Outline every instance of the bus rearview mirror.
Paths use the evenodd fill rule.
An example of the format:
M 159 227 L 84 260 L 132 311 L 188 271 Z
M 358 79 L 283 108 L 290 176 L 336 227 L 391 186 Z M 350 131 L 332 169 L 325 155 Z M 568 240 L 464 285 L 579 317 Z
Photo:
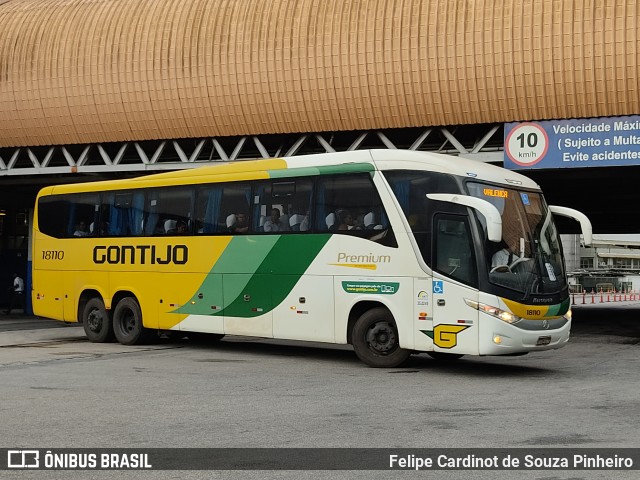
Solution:
M 500 242 L 502 239 L 502 219 L 500 213 L 494 205 L 484 200 L 474 197 L 456 194 L 447 194 L 441 193 L 439 194 L 426 194 L 427 198 L 438 201 L 442 201 L 467 206 L 472 208 L 481 213 L 486 218 L 487 234 L 488 239 L 493 242 Z

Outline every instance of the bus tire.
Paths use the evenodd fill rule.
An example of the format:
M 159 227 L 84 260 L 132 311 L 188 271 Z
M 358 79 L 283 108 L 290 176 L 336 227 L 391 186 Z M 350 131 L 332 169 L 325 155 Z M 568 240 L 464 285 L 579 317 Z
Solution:
M 465 355 L 461 354 L 457 354 L 442 352 L 430 351 L 425 353 L 435 360 L 448 361 L 450 361 L 457 360 L 463 357 Z
M 409 358 L 411 352 L 400 347 L 397 327 L 391 313 L 385 308 L 380 307 L 369 310 L 359 317 L 353 328 L 352 337 L 353 346 L 357 355 L 363 362 L 372 367 L 385 368 L 390 368 L 399 366 Z
M 206 344 L 215 343 L 221 340 L 225 335 L 223 334 L 208 333 L 198 332 L 186 332 L 187 336 L 190 341 L 196 343 L 201 343 Z
M 112 321 L 108 313 L 102 300 L 98 296 L 88 300 L 83 309 L 81 317 L 85 334 L 89 340 L 94 343 L 103 343 L 112 341 L 114 337 L 112 325 Z
M 131 297 L 125 297 L 116 304 L 113 315 L 113 328 L 115 336 L 119 343 L 126 345 L 133 345 L 142 343 L 148 338 L 148 330 L 143 326 L 141 309 L 136 299 Z

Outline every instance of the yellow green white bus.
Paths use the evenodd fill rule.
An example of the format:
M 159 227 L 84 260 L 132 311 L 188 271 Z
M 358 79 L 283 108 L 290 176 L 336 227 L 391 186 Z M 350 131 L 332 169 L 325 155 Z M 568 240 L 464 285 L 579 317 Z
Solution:
M 351 344 L 359 358 L 372 367 L 397 367 L 412 353 L 426 352 L 435 357 L 457 358 L 463 355 L 510 355 L 559 348 L 568 342 L 571 323 L 568 288 L 560 243 L 551 212 L 579 219 L 586 243 L 592 238 L 588 219 L 575 210 L 547 206 L 537 184 L 520 174 L 486 164 L 443 155 L 401 150 L 368 150 L 221 164 L 128 179 L 46 187 L 39 193 L 35 208 L 32 303 L 36 315 L 69 322 L 81 322 L 90 341 L 137 344 L 156 334 L 171 332 L 214 340 L 230 335 Z

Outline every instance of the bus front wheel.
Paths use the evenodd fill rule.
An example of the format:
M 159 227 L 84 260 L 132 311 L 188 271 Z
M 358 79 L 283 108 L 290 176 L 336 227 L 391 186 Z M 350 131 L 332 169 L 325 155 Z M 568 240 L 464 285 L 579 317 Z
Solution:
M 137 301 L 131 297 L 125 297 L 116 304 L 113 315 L 113 328 L 117 341 L 124 345 L 132 345 L 141 343 L 146 340 L 147 334 L 147 329 L 143 326 L 141 309 Z
M 353 328 L 352 341 L 354 349 L 357 355 L 363 362 L 372 367 L 389 368 L 399 366 L 409 358 L 411 352 L 400 347 L 397 327 L 391 314 L 386 308 L 375 308 L 366 312 L 358 318 Z
M 99 298 L 94 297 L 89 300 L 84 307 L 82 313 L 82 321 L 85 333 L 89 340 L 94 343 L 103 343 L 112 341 L 114 335 L 111 318 L 107 312 L 103 301 Z

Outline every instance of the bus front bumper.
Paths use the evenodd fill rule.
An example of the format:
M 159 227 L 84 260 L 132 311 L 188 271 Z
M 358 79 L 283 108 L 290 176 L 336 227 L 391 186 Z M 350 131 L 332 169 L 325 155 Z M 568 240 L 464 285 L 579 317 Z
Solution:
M 566 319 L 566 323 L 558 328 L 548 328 L 549 322 L 543 320 L 527 321 L 521 326 L 517 324 L 510 324 L 491 316 L 481 314 L 479 337 L 479 355 L 509 355 L 562 348 L 568 343 L 570 335 L 571 321 Z

